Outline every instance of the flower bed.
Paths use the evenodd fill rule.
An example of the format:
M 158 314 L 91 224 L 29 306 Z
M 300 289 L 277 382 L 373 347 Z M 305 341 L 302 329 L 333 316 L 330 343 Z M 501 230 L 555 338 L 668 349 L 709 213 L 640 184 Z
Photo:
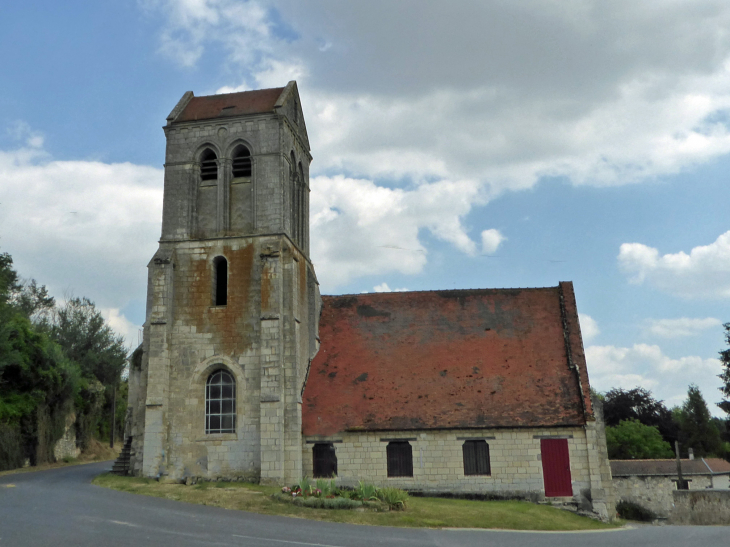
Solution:
M 280 493 L 275 494 L 274 498 L 280 501 L 293 503 L 299 506 L 315 508 L 332 509 L 352 509 L 363 508 L 377 511 L 400 510 L 405 510 L 408 500 L 408 494 L 400 489 L 388 487 L 382 488 L 360 481 L 357 487 L 353 489 L 337 488 L 334 479 L 328 481 L 321 479 L 313 481 L 305 477 L 292 487 L 285 486 Z

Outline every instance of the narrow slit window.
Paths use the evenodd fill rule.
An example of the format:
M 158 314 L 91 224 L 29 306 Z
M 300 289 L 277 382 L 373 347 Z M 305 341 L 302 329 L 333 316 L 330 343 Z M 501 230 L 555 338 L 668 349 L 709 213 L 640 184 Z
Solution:
M 205 401 L 206 405 L 206 421 L 205 430 L 206 434 L 234 433 L 236 425 L 236 405 L 235 382 L 231 374 L 224 370 L 218 370 L 210 375 L 206 383 Z
M 212 150 L 206 149 L 201 157 L 200 171 L 201 181 L 213 180 L 217 180 L 218 174 L 217 156 Z
M 228 275 L 227 260 L 223 257 L 219 256 L 214 259 L 214 306 L 223 306 L 227 305 L 227 285 Z
M 313 447 L 313 474 L 314 478 L 331 478 L 337 476 L 337 460 L 334 443 L 315 443 Z
M 236 148 L 233 155 L 232 166 L 233 176 L 234 178 L 247 177 L 251 177 L 252 171 L 251 153 L 247 148 L 241 145 Z
M 413 470 L 412 447 L 408 441 L 391 441 L 387 446 L 387 477 L 413 477 Z
M 491 475 L 490 461 L 489 456 L 489 447 L 486 441 L 482 440 L 466 440 L 463 445 L 463 452 L 464 474 L 468 476 L 471 475 Z

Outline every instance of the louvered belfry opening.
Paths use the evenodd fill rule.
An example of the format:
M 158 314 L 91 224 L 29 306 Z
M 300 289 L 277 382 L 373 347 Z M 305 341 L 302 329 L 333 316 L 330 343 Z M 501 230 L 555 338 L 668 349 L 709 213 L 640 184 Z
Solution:
M 252 173 L 252 164 L 250 151 L 244 145 L 240 145 L 234 150 L 232 164 L 232 170 L 233 178 L 238 178 L 251 177 Z
M 329 478 L 337 476 L 337 460 L 335 448 L 333 443 L 315 443 L 313 447 L 313 474 L 314 478 Z
M 464 475 L 491 475 L 489 455 L 489 446 L 485 440 L 466 440 L 463 445 L 463 453 Z
M 200 171 L 201 181 L 211 180 L 217 180 L 218 174 L 217 156 L 212 150 L 206 149 L 201 156 Z
M 413 477 L 413 471 L 412 448 L 408 441 L 391 441 L 387 446 L 387 473 L 388 477 Z

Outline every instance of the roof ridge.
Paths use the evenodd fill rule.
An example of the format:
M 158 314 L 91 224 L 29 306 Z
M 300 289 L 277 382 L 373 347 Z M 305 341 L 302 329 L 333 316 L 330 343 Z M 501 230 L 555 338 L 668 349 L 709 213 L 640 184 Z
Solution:
M 350 297 L 376 295 L 401 295 L 417 293 L 472 292 L 470 291 L 511 291 L 518 290 L 522 291 L 529 290 L 541 290 L 558 289 L 559 285 L 554 286 L 540 287 L 481 287 L 465 289 L 435 289 L 400 291 L 367 292 L 338 294 L 334 295 L 328 294 L 324 294 L 321 296 L 334 297 Z

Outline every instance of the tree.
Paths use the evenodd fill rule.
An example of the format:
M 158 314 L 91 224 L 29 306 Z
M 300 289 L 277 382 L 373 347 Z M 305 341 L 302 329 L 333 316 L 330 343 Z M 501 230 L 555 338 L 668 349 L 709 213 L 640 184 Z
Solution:
M 658 429 L 654 427 L 643 424 L 636 419 L 631 418 L 620 422 L 617 426 L 606 427 L 606 437 L 609 459 L 636 459 L 659 458 L 671 458 L 674 454 L 668 442 L 664 441 Z
M 724 369 L 722 373 L 719 376 L 723 382 L 723 386 L 719 388 L 723 395 L 723 400 L 717 405 L 730 416 L 730 348 L 729 348 L 719 352 L 721 362 Z M 730 322 L 723 325 L 725 332 L 725 340 L 727 345 L 730 346 Z
M 685 449 L 692 448 L 696 456 L 702 457 L 722 454 L 722 443 L 719 430 L 713 422 L 706 403 L 698 387 L 693 384 L 688 387 L 688 397 L 676 414 L 680 432 L 680 441 Z
M 61 307 L 56 310 L 51 329 L 52 336 L 64 349 L 69 358 L 78 364 L 84 377 L 88 379 L 96 379 L 106 386 L 116 385 L 126 364 L 127 354 L 123 337 L 115 335 L 111 328 L 106 324 L 101 314 L 89 299 L 76 297 L 69 300 Z
M 623 421 L 634 419 L 648 426 L 656 427 L 664 439 L 671 445 L 678 437 L 678 427 L 673 419 L 672 412 L 660 401 L 655 400 L 649 390 L 638 387 L 630 390 L 615 388 L 607 392 L 604 397 L 604 419 L 607 426 L 617 426 Z

